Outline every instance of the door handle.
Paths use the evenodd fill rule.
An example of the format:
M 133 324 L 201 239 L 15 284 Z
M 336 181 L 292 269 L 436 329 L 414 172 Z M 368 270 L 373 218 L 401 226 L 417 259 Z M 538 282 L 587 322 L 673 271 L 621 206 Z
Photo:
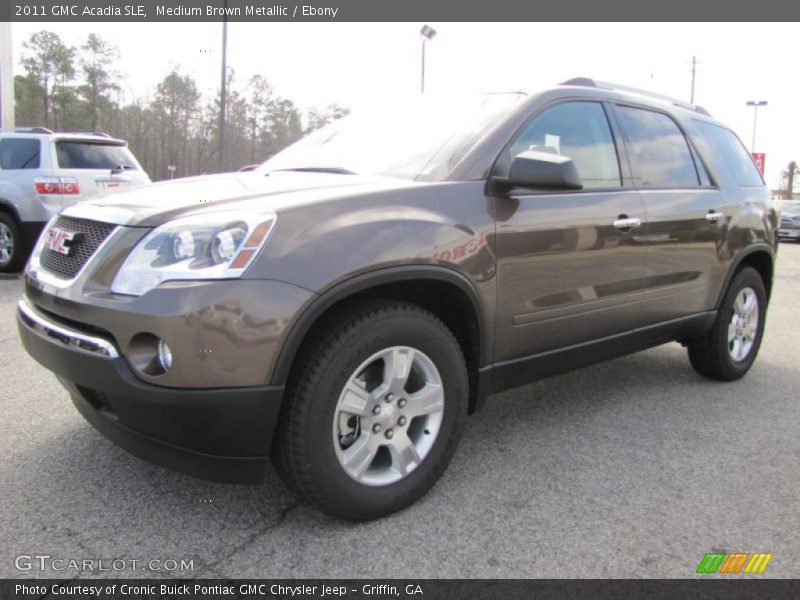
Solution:
M 625 230 L 634 228 L 638 228 L 641 224 L 641 219 L 637 218 L 629 218 L 624 215 L 620 215 L 620 217 L 613 221 L 613 226 L 618 229 Z
M 724 214 L 716 211 L 712 209 L 712 210 L 708 212 L 705 216 L 706 220 L 712 223 L 716 223 L 720 221 L 724 216 Z

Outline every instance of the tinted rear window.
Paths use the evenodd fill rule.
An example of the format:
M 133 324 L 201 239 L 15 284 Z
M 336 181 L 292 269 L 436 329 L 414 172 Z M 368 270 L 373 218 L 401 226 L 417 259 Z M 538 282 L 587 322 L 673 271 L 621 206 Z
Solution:
M 702 121 L 695 121 L 696 128 L 700 134 L 699 142 L 701 147 L 707 155 L 717 155 L 723 163 L 733 181 L 740 187 L 761 187 L 764 183 L 752 158 L 736 135 L 731 131 L 723 127 Z
M 6 170 L 35 169 L 39 168 L 40 164 L 40 141 L 36 139 L 12 138 L 0 139 L 0 169 Z
M 116 169 L 122 167 L 129 170 L 136 169 L 136 165 L 130 152 L 127 147 L 107 144 L 70 141 L 59 141 L 56 143 L 58 164 L 60 168 L 71 169 Z
M 700 186 L 698 174 L 687 142 L 681 130 L 671 118 L 658 112 L 619 105 L 618 111 L 632 148 L 635 159 L 635 176 L 642 187 L 683 188 Z

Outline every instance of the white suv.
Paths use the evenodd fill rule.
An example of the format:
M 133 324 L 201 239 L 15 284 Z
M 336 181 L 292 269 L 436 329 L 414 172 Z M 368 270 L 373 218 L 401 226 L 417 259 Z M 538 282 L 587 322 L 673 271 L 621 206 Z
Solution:
M 44 225 L 56 214 L 66 207 L 101 193 L 109 193 L 150 182 L 149 178 L 128 148 L 125 141 L 112 138 L 105 133 L 55 133 L 43 127 L 0 129 L 0 273 L 20 270 Z

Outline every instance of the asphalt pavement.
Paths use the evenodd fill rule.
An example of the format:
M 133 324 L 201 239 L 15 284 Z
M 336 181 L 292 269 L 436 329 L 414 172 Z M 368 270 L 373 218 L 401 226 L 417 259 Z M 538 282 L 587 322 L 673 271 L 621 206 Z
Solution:
M 145 463 L 113 445 L 83 420 L 53 376 L 27 356 L 18 339 L 13 309 L 23 287 L 18 279 L 0 279 L 0 552 L 0 577 L 400 577 L 692 577 L 704 554 L 713 550 L 773 553 L 764 576 L 800 578 L 800 244 L 782 243 L 763 347 L 754 368 L 742 381 L 726 384 L 706 381 L 691 370 L 683 347 L 672 344 L 533 384 L 491 398 L 483 412 L 470 418 L 459 450 L 441 481 L 424 499 L 401 513 L 366 524 L 342 523 L 299 503 L 270 470 L 263 486 L 237 486 L 204 482 Z M 172 569 L 181 560 L 192 562 L 190 571 Z

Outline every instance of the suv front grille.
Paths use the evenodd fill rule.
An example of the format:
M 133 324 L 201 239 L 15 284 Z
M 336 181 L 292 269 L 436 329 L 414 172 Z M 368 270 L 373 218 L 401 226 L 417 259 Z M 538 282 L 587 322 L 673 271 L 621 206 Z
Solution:
M 80 242 L 74 245 L 74 249 L 69 256 L 58 253 L 46 247 L 42 249 L 39 260 L 42 267 L 56 276 L 63 279 L 72 279 L 77 275 L 86 263 L 115 228 L 115 225 L 82 219 L 78 219 L 64 216 L 59 216 L 53 226 L 66 231 L 83 234 Z

